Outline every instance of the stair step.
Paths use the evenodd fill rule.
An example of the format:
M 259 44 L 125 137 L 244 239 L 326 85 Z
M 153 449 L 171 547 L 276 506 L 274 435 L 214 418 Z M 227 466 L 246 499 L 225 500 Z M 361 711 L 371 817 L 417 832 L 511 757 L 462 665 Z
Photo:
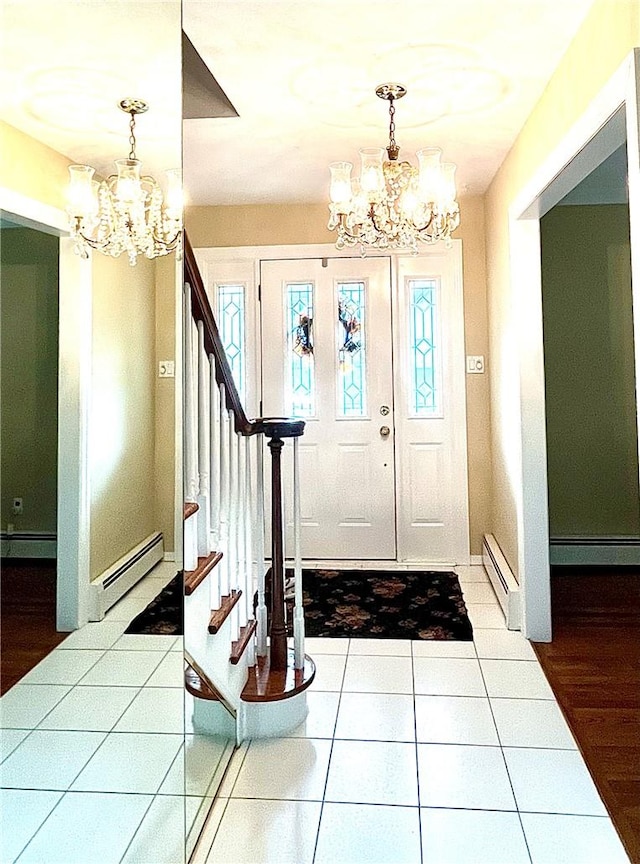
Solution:
M 207 557 L 198 557 L 198 565 L 193 571 L 185 571 L 184 576 L 185 593 L 187 596 L 191 595 L 223 557 L 223 552 L 212 551 Z
M 184 505 L 183 517 L 185 521 L 199 510 L 199 505 L 195 502 L 185 502 Z
M 212 701 L 221 701 L 219 696 L 215 690 L 205 678 L 201 677 L 189 663 L 186 662 L 184 680 L 185 678 L 185 689 L 192 695 L 197 698 Z
M 248 702 L 267 702 L 278 701 L 293 697 L 308 688 L 314 679 L 316 671 L 315 662 L 306 654 L 303 669 L 298 670 L 294 668 L 294 651 L 288 650 L 288 657 L 287 670 L 274 672 L 270 668 L 270 659 L 268 654 L 264 657 L 258 657 L 256 665 L 249 668 L 247 681 L 241 695 L 242 700 Z
M 242 590 L 232 590 L 230 595 L 222 595 L 220 607 L 212 612 L 211 618 L 208 627 L 209 634 L 216 634 L 223 624 L 242 595 Z
M 237 665 L 256 630 L 257 624 L 256 620 L 250 619 L 246 625 L 240 628 L 240 632 L 238 640 L 232 642 L 231 654 L 229 660 L 232 665 Z

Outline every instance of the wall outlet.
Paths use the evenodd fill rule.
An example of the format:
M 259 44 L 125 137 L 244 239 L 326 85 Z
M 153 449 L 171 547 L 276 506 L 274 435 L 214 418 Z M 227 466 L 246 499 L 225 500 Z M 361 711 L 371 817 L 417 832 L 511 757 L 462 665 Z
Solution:
M 160 378 L 173 378 L 175 375 L 175 364 L 173 360 L 163 360 L 159 362 L 159 371 L 158 373 Z
M 13 498 L 12 509 L 13 514 L 18 515 L 23 513 L 23 499 L 19 497 Z

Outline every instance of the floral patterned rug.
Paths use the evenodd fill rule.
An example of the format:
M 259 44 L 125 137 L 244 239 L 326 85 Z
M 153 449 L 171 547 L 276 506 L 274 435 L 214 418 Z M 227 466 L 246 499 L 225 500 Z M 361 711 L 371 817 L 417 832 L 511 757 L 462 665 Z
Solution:
M 125 631 L 128 634 L 183 635 L 184 603 L 182 570 L 176 575 L 146 608 L 133 619 Z
M 303 597 L 307 635 L 316 637 L 385 638 L 423 640 L 472 640 L 472 627 L 468 617 L 457 576 L 451 572 L 419 571 L 403 571 L 303 570 Z M 288 601 L 288 622 L 293 620 L 292 608 L 293 600 Z M 294 572 L 287 570 L 286 577 L 292 577 Z

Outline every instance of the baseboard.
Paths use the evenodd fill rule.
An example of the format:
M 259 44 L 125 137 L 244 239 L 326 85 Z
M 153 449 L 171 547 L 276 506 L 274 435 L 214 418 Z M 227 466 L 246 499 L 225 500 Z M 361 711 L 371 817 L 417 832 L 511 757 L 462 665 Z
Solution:
M 627 565 L 640 566 L 640 538 L 621 538 L 550 538 L 550 565 L 586 565 L 612 566 Z
M 155 566 L 159 561 L 163 560 L 163 536 L 161 532 L 154 532 L 106 570 L 98 577 L 90 583 L 90 604 L 89 621 L 102 621 L 107 610 L 115 603 Z
M 497 598 L 505 615 L 508 630 L 521 630 L 521 600 L 518 582 L 515 577 L 495 538 L 492 534 L 485 534 L 483 540 L 483 563 Z
M 437 571 L 448 572 L 453 571 L 456 565 L 441 562 L 433 563 L 422 561 L 411 562 L 407 561 L 400 562 L 393 560 L 369 560 L 335 559 L 328 560 L 320 559 L 302 559 L 302 569 L 372 570 L 387 571 Z M 293 568 L 294 564 L 293 559 L 287 559 L 284 564 L 288 568 Z M 270 565 L 271 558 L 265 559 Z
M 57 537 L 55 533 L 47 532 L 28 531 L 14 532 L 9 536 L 4 530 L 0 535 L 0 555 L 4 558 L 32 558 L 57 559 Z

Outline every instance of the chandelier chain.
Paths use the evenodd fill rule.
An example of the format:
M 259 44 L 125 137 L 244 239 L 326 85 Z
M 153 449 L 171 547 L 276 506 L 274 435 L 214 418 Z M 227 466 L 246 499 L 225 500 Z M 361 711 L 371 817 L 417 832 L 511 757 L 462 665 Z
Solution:
M 130 124 L 129 122 L 130 132 L 129 141 L 131 148 L 128 159 L 132 160 L 136 160 L 135 146 L 136 148 L 135 127 L 135 112 L 131 110 L 130 115 Z
M 397 143 L 395 139 L 395 111 L 394 100 L 391 95 L 389 98 L 389 113 L 390 117 L 389 134 L 389 147 L 394 150 L 397 146 Z

